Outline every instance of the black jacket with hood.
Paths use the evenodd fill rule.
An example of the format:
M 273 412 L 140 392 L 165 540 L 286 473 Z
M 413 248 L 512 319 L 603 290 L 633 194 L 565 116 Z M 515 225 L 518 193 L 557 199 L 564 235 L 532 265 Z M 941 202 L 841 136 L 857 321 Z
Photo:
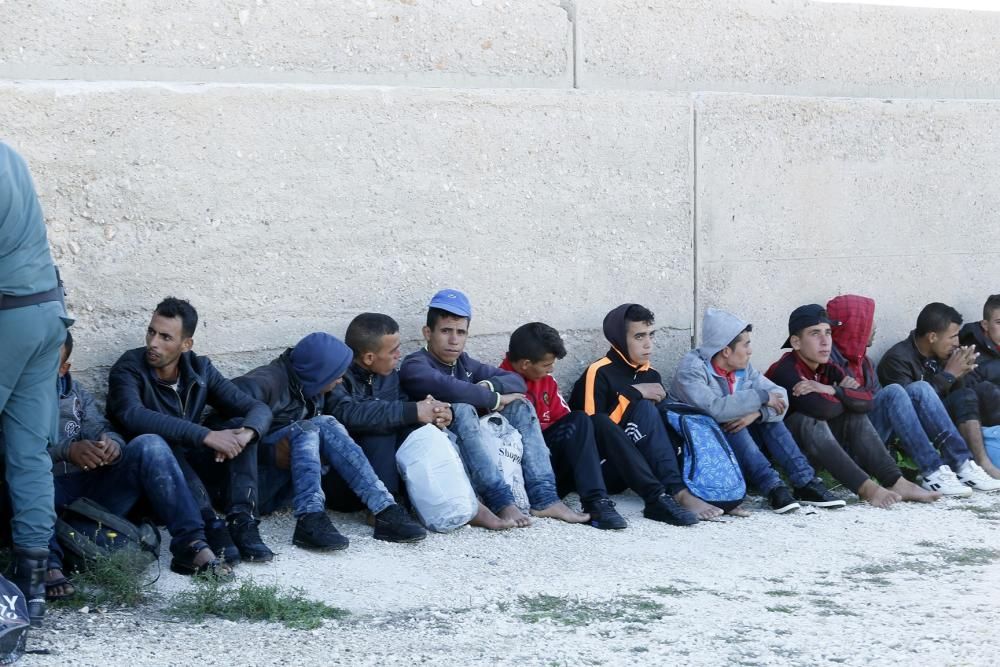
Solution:
M 979 321 L 966 323 L 960 331 L 960 345 L 974 345 L 979 356 L 976 362 L 977 367 L 973 374 L 978 380 L 987 381 L 1000 385 L 1000 348 L 991 340 L 983 329 Z
M 293 348 L 287 348 L 281 355 L 268 364 L 256 368 L 233 380 L 234 384 L 251 396 L 269 407 L 273 416 L 269 432 L 274 432 L 297 421 L 313 418 L 323 413 L 323 396 L 309 397 L 305 395 L 302 383 L 292 367 L 290 358 Z
M 331 414 L 353 434 L 388 434 L 419 425 L 417 414 L 417 403 L 410 401 L 401 389 L 398 371 L 394 370 L 387 376 L 375 374 L 353 362 L 343 377 L 343 382 L 326 396 L 324 412 Z
M 604 334 L 611 345 L 607 355 L 591 364 L 576 382 L 571 393 L 569 404 L 572 410 L 582 410 L 591 415 L 599 413 L 608 414 L 615 423 L 620 423 L 630 405 L 643 398 L 641 393 L 631 385 L 645 383 L 663 384 L 660 374 L 648 364 L 637 365 L 628 360 L 626 335 L 628 324 L 625 318 L 626 311 L 635 304 L 628 303 L 619 306 L 607 314 L 603 323 Z

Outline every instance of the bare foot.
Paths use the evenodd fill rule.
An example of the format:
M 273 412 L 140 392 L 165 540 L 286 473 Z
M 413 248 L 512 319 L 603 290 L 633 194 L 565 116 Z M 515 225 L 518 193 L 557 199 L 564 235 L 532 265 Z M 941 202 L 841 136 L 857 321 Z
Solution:
M 904 501 L 929 503 L 937 500 L 942 497 L 942 493 L 929 491 L 900 476 L 899 480 L 890 488 L 895 492 L 899 494 Z
M 515 505 L 511 504 L 501 509 L 496 515 L 501 520 L 514 522 L 514 527 L 522 528 L 530 526 L 531 522 L 530 518 L 522 513 Z
M 977 462 L 984 471 L 991 477 L 995 479 L 1000 479 L 1000 470 L 990 461 L 988 460 L 984 462 Z
M 722 509 L 710 504 L 690 493 L 686 488 L 675 494 L 674 499 L 685 508 L 692 512 L 701 520 L 710 520 L 720 516 L 724 513 Z
M 64 573 L 59 568 L 51 568 L 47 570 L 46 579 L 46 598 L 50 600 L 62 599 L 72 596 L 75 592 L 75 588 L 69 581 L 65 579 Z M 53 585 L 53 582 L 59 582 L 61 579 L 61 583 Z
M 893 491 L 884 488 L 871 480 L 866 480 L 858 491 L 859 497 L 873 506 L 878 508 L 885 509 L 902 500 L 901 496 Z
M 725 514 L 730 515 L 736 517 L 745 518 L 751 516 L 751 513 L 747 510 L 741 505 L 726 511 L 725 510 Z
M 531 515 L 538 517 L 544 517 L 557 519 L 569 523 L 587 523 L 590 519 L 590 515 L 586 513 L 580 513 L 573 510 L 562 502 L 559 501 L 542 510 L 532 510 Z
M 500 518 L 492 512 L 483 504 L 479 502 L 479 509 L 477 513 L 470 522 L 470 525 L 483 528 L 490 530 L 504 530 L 516 527 L 514 520 L 505 520 Z

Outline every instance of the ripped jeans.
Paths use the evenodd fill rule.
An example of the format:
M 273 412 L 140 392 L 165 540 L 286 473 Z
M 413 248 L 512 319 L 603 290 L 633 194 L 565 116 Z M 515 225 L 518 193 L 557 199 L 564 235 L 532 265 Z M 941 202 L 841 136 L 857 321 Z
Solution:
M 396 502 L 373 469 L 364 452 L 349 435 L 346 429 L 332 416 L 322 415 L 311 419 L 298 421 L 274 431 L 261 439 L 259 451 L 259 476 L 261 507 L 262 513 L 268 513 L 286 505 L 290 494 L 294 516 L 299 517 L 305 514 L 325 511 L 325 497 L 322 486 L 322 478 L 332 468 L 374 515 Z M 282 460 L 287 455 L 287 464 Z

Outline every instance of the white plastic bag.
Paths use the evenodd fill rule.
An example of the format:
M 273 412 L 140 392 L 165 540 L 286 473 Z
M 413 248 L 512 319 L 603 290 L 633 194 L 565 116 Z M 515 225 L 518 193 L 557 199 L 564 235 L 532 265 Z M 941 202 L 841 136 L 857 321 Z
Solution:
M 444 432 L 428 423 L 411 433 L 404 441 L 396 453 L 396 462 L 401 476 L 406 485 L 411 503 L 423 524 L 430 530 L 441 533 L 456 530 L 471 521 L 478 511 L 478 501 L 455 446 Z
M 496 457 L 497 465 L 502 477 L 513 493 L 515 505 L 524 513 L 529 513 L 530 504 L 525 487 L 522 467 L 523 445 L 520 433 L 514 428 L 504 416 L 499 413 L 490 413 L 480 419 L 480 428 L 486 449 Z

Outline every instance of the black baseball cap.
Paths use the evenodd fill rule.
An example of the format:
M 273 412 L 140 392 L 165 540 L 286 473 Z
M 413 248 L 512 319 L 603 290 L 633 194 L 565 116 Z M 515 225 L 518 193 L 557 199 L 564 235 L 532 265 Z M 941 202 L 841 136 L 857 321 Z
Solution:
M 790 336 L 795 335 L 803 329 L 825 323 L 834 326 L 840 326 L 841 322 L 829 319 L 826 309 L 822 306 L 818 304 L 808 304 L 796 308 L 789 316 L 788 328 L 789 336 L 783 344 L 782 349 L 792 347 L 790 341 Z

